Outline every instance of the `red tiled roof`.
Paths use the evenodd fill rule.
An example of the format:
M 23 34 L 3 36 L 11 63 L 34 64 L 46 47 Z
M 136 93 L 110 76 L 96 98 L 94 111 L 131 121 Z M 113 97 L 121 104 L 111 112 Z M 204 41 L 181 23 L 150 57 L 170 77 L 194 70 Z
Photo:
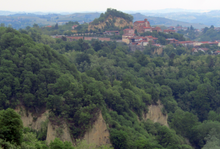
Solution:
M 220 53 L 220 51 L 215 51 L 215 53 Z
M 153 29 L 150 27 L 144 27 L 144 29 Z

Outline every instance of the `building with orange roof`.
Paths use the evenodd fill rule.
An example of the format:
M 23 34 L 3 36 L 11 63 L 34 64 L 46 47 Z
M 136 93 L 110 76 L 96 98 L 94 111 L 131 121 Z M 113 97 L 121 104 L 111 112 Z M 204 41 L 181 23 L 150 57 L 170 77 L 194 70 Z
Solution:
M 130 28 L 127 28 L 123 30 L 124 34 L 135 34 L 135 30 Z
M 126 42 L 124 43 L 129 44 L 131 41 L 130 37 L 131 38 L 133 38 L 135 35 L 135 30 L 130 28 L 131 27 L 127 28 L 123 30 L 124 34 L 122 36 L 122 42 Z
M 144 27 L 143 30 L 144 28 L 144 32 L 152 32 L 152 28 L 150 27 Z
M 219 55 L 220 53 L 220 51 L 218 50 L 214 52 L 215 55 Z
M 162 32 L 162 29 L 159 27 L 154 27 L 153 26 L 152 31 L 161 32 Z
M 147 41 L 152 41 L 150 42 L 156 43 L 158 39 L 159 38 L 156 38 L 152 36 L 145 36 L 147 39 Z
M 193 46 L 194 42 L 195 41 L 179 41 L 178 44 L 180 44 L 184 46 Z
M 143 33 L 145 31 L 144 27 L 151 27 L 149 21 L 146 19 L 143 20 L 145 21 L 135 21 L 133 25 L 133 29 L 136 30 L 138 31 L 136 32 Z
M 165 40 L 169 43 L 167 44 L 175 44 L 179 43 L 179 41 L 173 38 L 169 38 Z

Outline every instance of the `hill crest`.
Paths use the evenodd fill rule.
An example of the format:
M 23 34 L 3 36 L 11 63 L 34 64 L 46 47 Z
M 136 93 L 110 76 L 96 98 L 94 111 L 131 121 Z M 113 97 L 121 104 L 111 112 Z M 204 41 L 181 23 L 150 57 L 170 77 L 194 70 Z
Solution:
M 132 22 L 128 22 L 124 19 L 119 17 L 115 17 L 109 16 L 110 17 L 106 18 L 105 22 L 100 22 L 100 23 L 96 25 L 90 24 L 88 27 L 88 31 L 93 30 L 99 29 L 103 29 L 107 26 L 110 25 L 114 25 L 114 26 L 119 28 L 123 28 L 127 26 L 133 26 L 133 23 Z

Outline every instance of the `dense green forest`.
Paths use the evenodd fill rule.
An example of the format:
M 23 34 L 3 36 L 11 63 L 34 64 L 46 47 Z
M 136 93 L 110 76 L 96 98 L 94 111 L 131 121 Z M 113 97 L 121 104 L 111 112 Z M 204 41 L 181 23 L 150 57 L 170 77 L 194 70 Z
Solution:
M 147 148 L 152 149 L 174 149 L 172 148 L 185 149 L 216 148 L 220 147 L 219 141 L 220 123 L 220 99 L 219 77 L 220 71 L 220 57 L 201 54 L 193 55 L 187 48 L 168 45 L 163 51 L 162 55 L 153 55 L 151 44 L 143 52 L 137 51 L 133 52 L 128 49 L 127 45 L 114 42 L 101 42 L 96 40 L 88 41 L 81 40 L 70 42 L 64 41 L 61 39 L 53 39 L 37 30 L 37 26 L 23 30 L 17 31 L 9 27 L 0 27 L 0 69 L 1 73 L 0 88 L 0 134 L 0 145 L 4 147 L 11 145 L 19 148 L 23 145 L 28 144 L 35 148 L 57 148 L 45 144 L 45 130 L 35 131 L 24 129 L 18 115 L 8 108 L 14 108 L 18 105 L 21 104 L 31 111 L 36 113 L 42 108 L 47 108 L 50 112 L 49 120 L 58 117 L 69 124 L 70 133 L 72 138 L 81 138 L 87 130 L 90 129 L 97 115 L 98 111 L 101 111 L 105 120 L 109 127 L 111 144 L 116 149 L 143 149 Z M 158 123 L 154 123 L 150 120 L 144 121 L 142 117 L 148 110 L 148 105 L 157 104 L 159 99 L 164 106 L 163 114 L 168 114 L 168 118 L 169 128 Z M 53 144 L 59 144 L 67 149 L 72 148 L 68 143 L 63 143 L 56 139 Z M 7 127 L 10 119 L 19 127 Z M 7 135 L 9 131 L 17 132 L 18 138 L 13 133 Z M 34 141 L 27 140 L 32 137 Z

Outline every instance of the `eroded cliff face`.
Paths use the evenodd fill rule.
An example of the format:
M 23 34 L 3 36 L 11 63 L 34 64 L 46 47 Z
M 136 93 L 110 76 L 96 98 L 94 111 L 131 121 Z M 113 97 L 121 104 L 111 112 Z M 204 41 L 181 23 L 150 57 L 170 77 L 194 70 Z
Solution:
M 91 129 L 85 133 L 84 138 L 85 141 L 86 139 L 87 144 L 95 144 L 97 146 L 105 145 L 110 144 L 110 134 L 107 128 L 107 126 L 104 119 L 103 118 L 102 114 L 100 111 L 97 119 L 93 125 L 92 129 Z
M 163 48 L 157 48 L 159 49 L 155 49 L 153 53 L 154 54 L 156 54 L 161 55 L 163 51 Z
M 24 127 L 28 127 L 33 129 L 36 130 L 40 130 L 42 126 L 42 123 L 46 123 L 47 127 L 47 133 L 46 140 L 48 144 L 56 138 L 56 137 L 61 139 L 63 141 L 69 141 L 73 144 L 75 145 L 74 141 L 72 140 L 71 135 L 69 131 L 68 126 L 66 122 L 61 122 L 61 126 L 54 123 L 48 119 L 49 115 L 49 111 L 42 112 L 42 114 L 38 115 L 34 115 L 34 114 L 28 111 L 26 111 L 24 106 L 18 106 L 15 110 L 17 113 L 21 115 L 21 119 L 23 123 Z M 107 128 L 107 126 L 104 119 L 103 118 L 101 111 L 98 114 L 97 120 L 94 123 L 91 129 L 85 133 L 84 137 L 83 138 L 86 142 L 87 144 L 91 144 L 95 146 L 107 145 L 110 144 L 110 134 Z
M 65 122 L 61 125 L 59 126 L 52 124 L 53 123 L 49 121 L 47 131 L 47 135 L 46 139 L 47 143 L 49 143 L 55 139 L 56 137 L 61 139 L 63 141 L 68 141 L 72 143 L 73 143 L 72 138 L 71 140 L 71 136 L 69 132 L 67 124 Z
M 153 122 L 157 122 L 161 124 L 169 127 L 168 125 L 167 118 L 168 120 L 168 115 L 166 114 L 165 116 L 162 112 L 163 105 L 162 105 L 160 101 L 158 101 L 157 105 L 150 105 L 148 108 L 148 113 L 144 113 L 143 115 L 143 119 L 145 120 L 149 119 L 153 121 Z
M 72 140 L 66 123 L 64 123 L 60 126 L 54 125 L 50 122 L 48 118 L 49 116 L 49 112 L 48 110 L 37 115 L 32 113 L 31 112 L 26 110 L 24 106 L 17 106 L 15 110 L 17 113 L 21 115 L 21 119 L 23 123 L 24 127 L 28 127 L 38 131 L 39 130 L 42 128 L 42 123 L 46 124 L 47 130 L 47 135 L 46 139 L 47 143 L 49 143 L 55 139 L 57 137 L 61 139 L 63 141 L 68 141 L 72 142 Z
M 49 112 L 47 111 L 42 112 L 41 114 L 37 115 L 34 114 L 29 111 L 26 110 L 24 106 L 19 106 L 17 107 L 16 107 L 15 111 L 19 114 L 21 115 L 21 119 L 23 123 L 24 128 L 25 127 L 28 127 L 33 129 L 36 130 L 40 130 L 41 126 L 44 121 L 45 123 L 48 118 L 48 116 Z
M 131 22 L 127 22 L 125 19 L 117 17 L 115 17 L 114 16 L 115 21 L 114 25 L 117 27 L 122 28 L 126 26 L 133 26 L 133 23 Z M 100 23 L 97 25 L 91 25 L 91 23 L 88 27 L 89 32 L 91 30 L 95 30 L 96 28 L 101 29 L 102 29 L 106 26 L 106 22 L 110 22 L 108 21 L 113 20 L 113 17 L 111 16 L 109 16 L 106 20 L 105 22 Z

